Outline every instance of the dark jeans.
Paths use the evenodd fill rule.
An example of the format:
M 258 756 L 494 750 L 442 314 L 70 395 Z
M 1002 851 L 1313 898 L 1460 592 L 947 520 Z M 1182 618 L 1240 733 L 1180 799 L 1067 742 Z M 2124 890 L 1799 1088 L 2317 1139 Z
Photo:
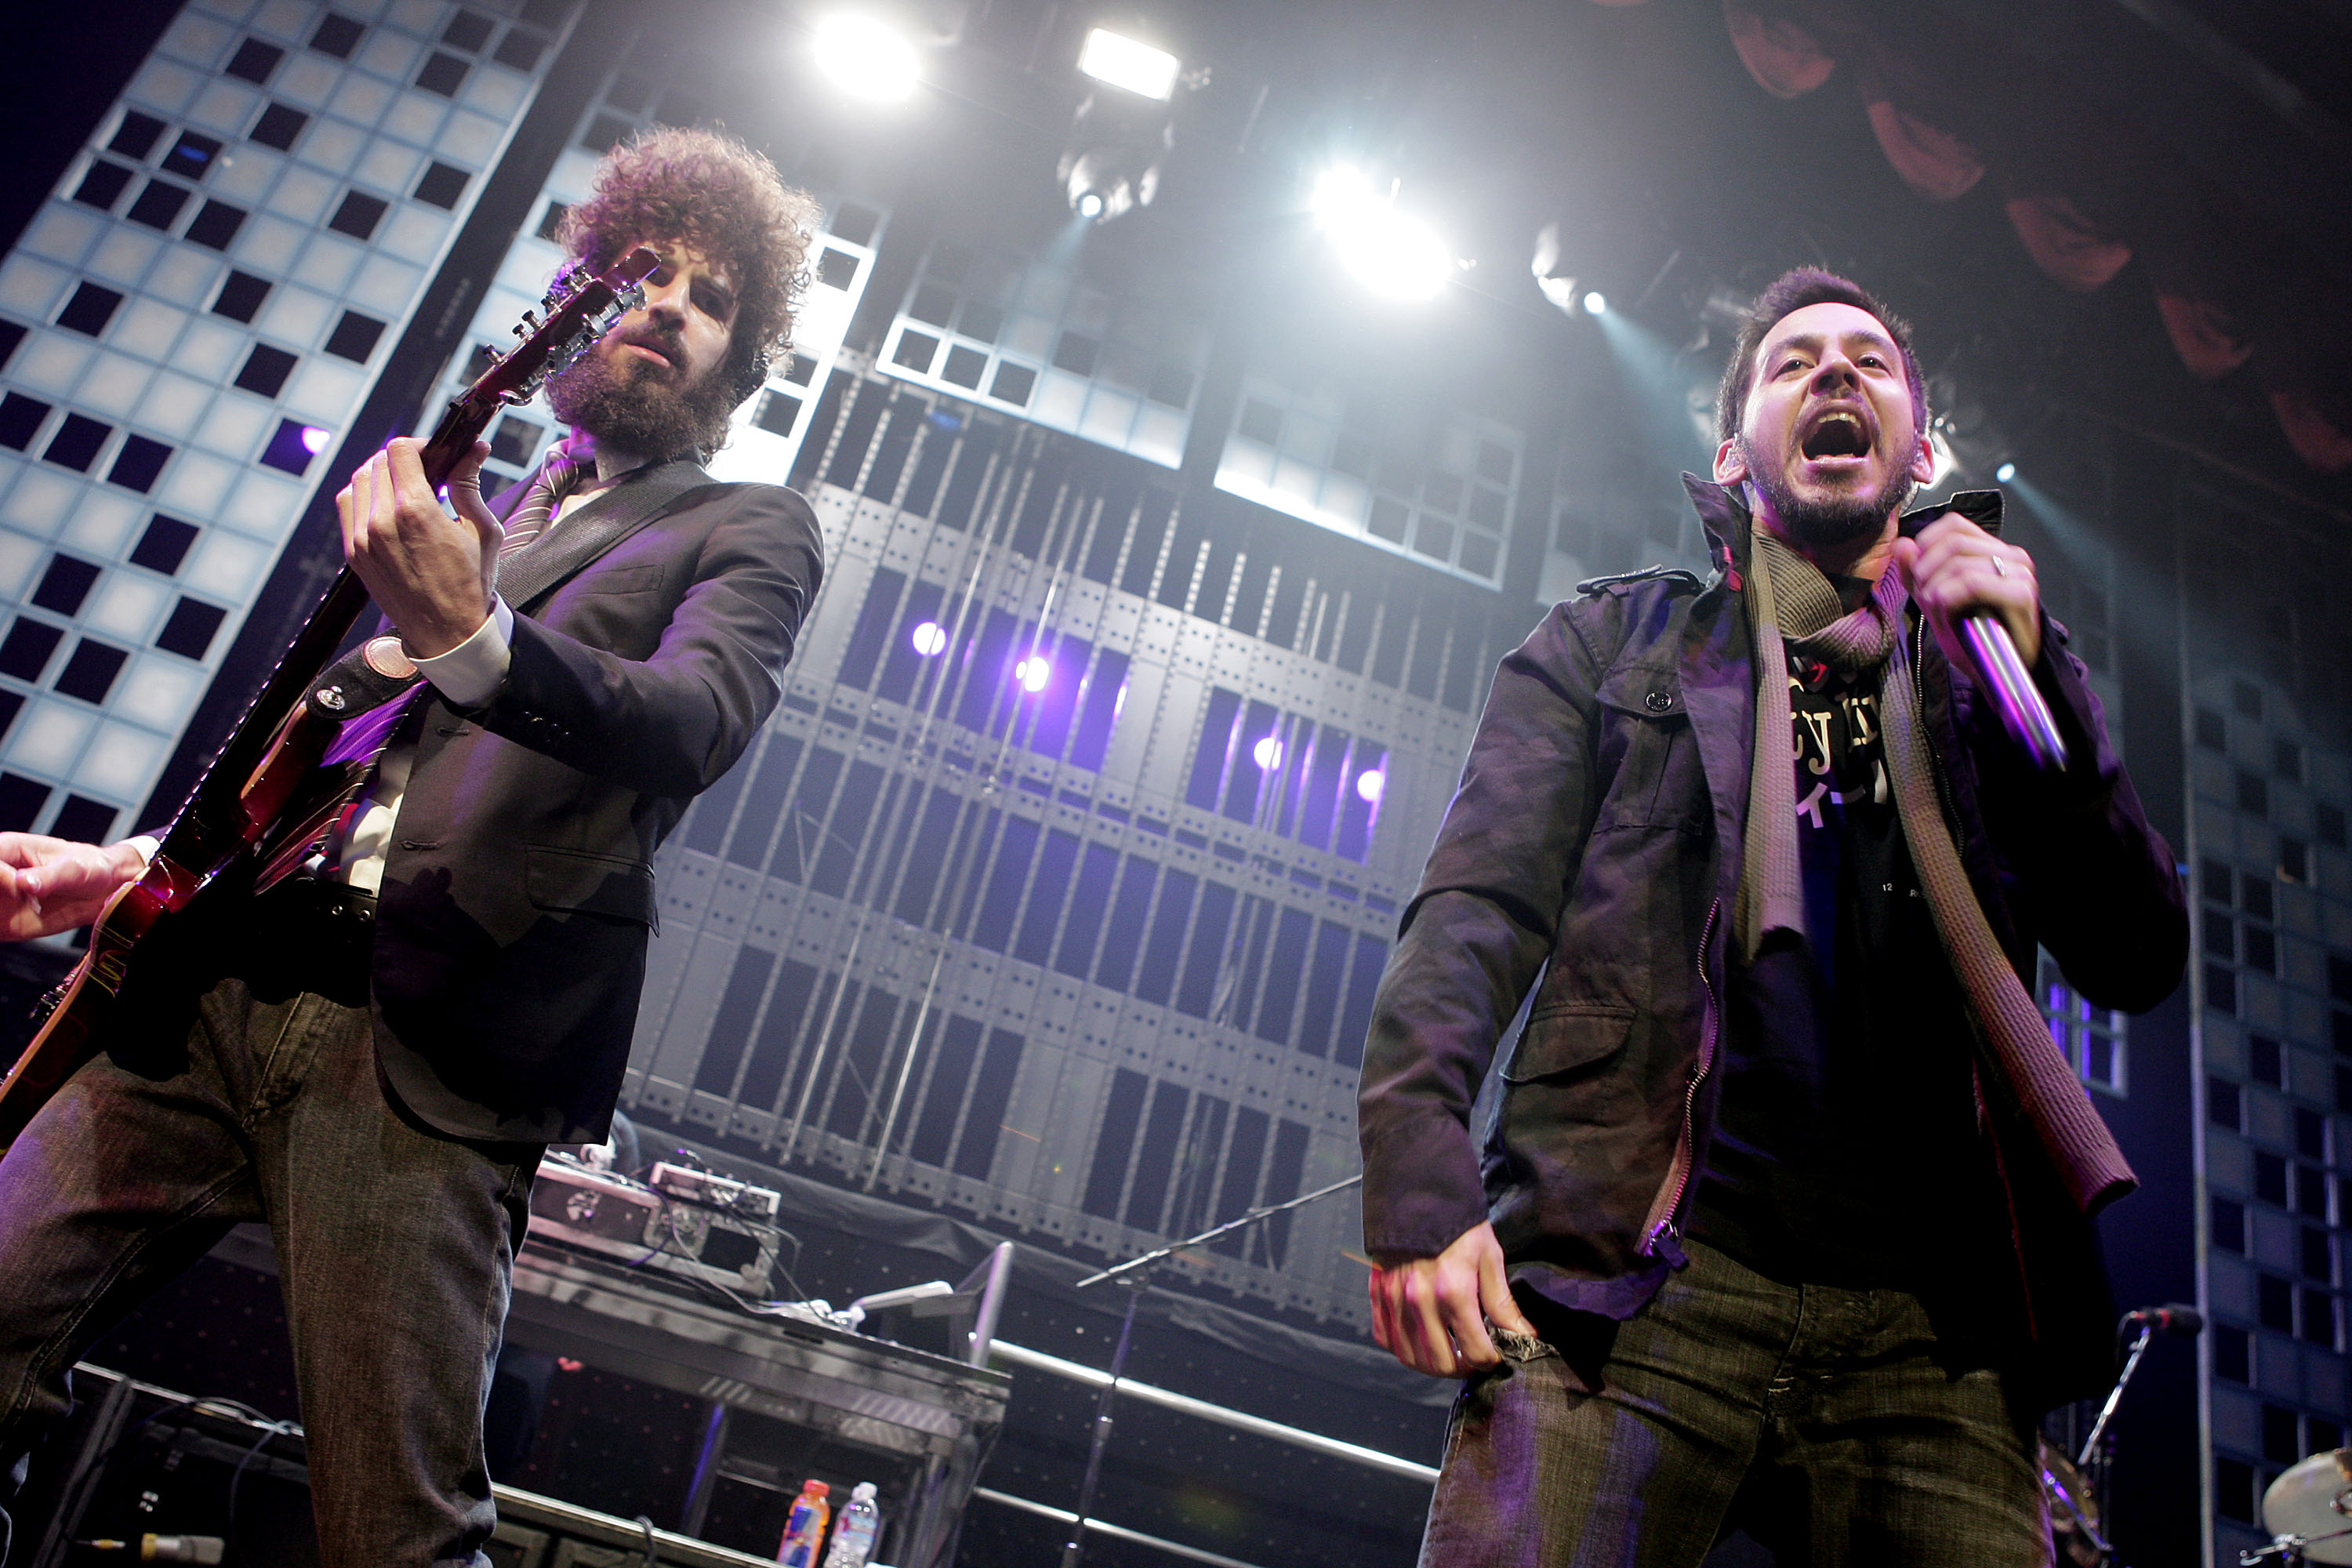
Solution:
M 204 993 L 182 1039 L 145 1039 L 95 1058 L 68 1082 L 0 1161 L 0 1466 L 28 1447 L 70 1406 L 65 1373 L 86 1346 L 243 1220 L 269 1223 L 280 1265 L 323 1560 L 331 1568 L 488 1564 L 480 1550 L 496 1523 L 480 1426 L 504 1321 L 513 1251 L 524 1237 L 536 1146 L 466 1144 L 425 1129 L 388 1101 L 379 1084 L 367 1008 L 365 939 L 334 940 L 331 922 L 273 896 L 274 908 L 228 939 L 248 957 Z
M 1466 1384 L 1455 1405 L 1421 1558 L 1424 1568 L 1679 1568 L 1698 1564 L 1720 1535 L 1740 1528 L 1774 1551 L 1784 1568 L 2025 1568 L 2048 1563 L 2047 1527 L 2032 1451 L 2032 1423 L 2011 1409 L 1997 1371 L 1944 1364 L 1925 1310 L 1904 1293 L 1782 1286 L 1701 1245 L 1689 1246 L 1690 1261 L 1640 1313 L 1622 1325 L 1576 1313 L 1537 1320 L 1556 1342 L 1508 1336 L 1504 1366 Z

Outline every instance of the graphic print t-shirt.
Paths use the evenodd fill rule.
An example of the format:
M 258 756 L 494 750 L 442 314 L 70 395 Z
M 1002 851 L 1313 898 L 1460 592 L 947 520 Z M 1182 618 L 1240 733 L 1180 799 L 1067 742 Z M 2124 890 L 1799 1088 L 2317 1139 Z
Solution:
M 1880 721 L 1879 671 L 1853 679 L 1791 655 L 1789 673 L 1798 838 L 1810 940 L 1775 931 L 1750 965 L 1734 960 L 1717 1068 L 1716 1129 L 1691 1220 L 1691 1233 L 1765 1275 L 1788 1282 L 1936 1292 L 1982 1269 L 2000 1208 L 1989 1147 L 1978 1137 L 1965 1006 L 1911 865 L 1894 800 Z

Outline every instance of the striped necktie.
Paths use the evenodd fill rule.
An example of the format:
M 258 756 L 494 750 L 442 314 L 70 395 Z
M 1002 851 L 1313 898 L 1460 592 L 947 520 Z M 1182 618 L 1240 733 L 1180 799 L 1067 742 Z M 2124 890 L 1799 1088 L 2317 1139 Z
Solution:
M 564 499 L 573 491 L 593 465 L 587 458 L 558 455 L 551 457 L 532 481 L 523 500 L 504 524 L 505 537 L 499 552 L 501 560 L 512 556 L 546 532 Z

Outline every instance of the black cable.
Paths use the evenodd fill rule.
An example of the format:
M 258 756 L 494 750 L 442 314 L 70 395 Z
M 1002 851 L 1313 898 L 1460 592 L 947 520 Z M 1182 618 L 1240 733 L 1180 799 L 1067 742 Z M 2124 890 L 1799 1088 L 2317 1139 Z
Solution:
M 158 1419 L 171 1414 L 218 1414 L 225 1412 L 239 1418 L 266 1424 L 269 1419 L 261 1412 L 238 1401 L 215 1395 L 187 1401 L 185 1405 L 166 1402 L 138 1420 L 109 1443 L 87 1468 L 88 1474 L 102 1479 L 117 1453 Z
M 295 1425 L 288 1422 L 267 1422 L 261 1434 L 246 1452 L 233 1471 L 227 1490 L 227 1513 L 225 1529 L 226 1554 L 234 1561 L 238 1555 L 236 1550 L 237 1539 L 236 1515 L 243 1477 L 252 1461 L 273 1437 L 291 1435 Z

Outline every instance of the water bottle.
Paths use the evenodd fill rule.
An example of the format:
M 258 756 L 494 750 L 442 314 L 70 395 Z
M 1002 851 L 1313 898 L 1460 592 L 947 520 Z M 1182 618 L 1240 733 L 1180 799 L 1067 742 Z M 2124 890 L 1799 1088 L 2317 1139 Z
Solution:
M 801 1492 L 793 1503 L 775 1560 L 790 1568 L 817 1568 L 817 1553 L 825 1532 L 829 1516 L 828 1484 L 813 1479 L 805 1482 Z
M 873 1482 L 858 1482 L 854 1489 L 851 1500 L 845 1505 L 824 1563 L 824 1568 L 864 1568 L 876 1545 L 879 1526 L 878 1513 L 875 1502 L 877 1489 Z

